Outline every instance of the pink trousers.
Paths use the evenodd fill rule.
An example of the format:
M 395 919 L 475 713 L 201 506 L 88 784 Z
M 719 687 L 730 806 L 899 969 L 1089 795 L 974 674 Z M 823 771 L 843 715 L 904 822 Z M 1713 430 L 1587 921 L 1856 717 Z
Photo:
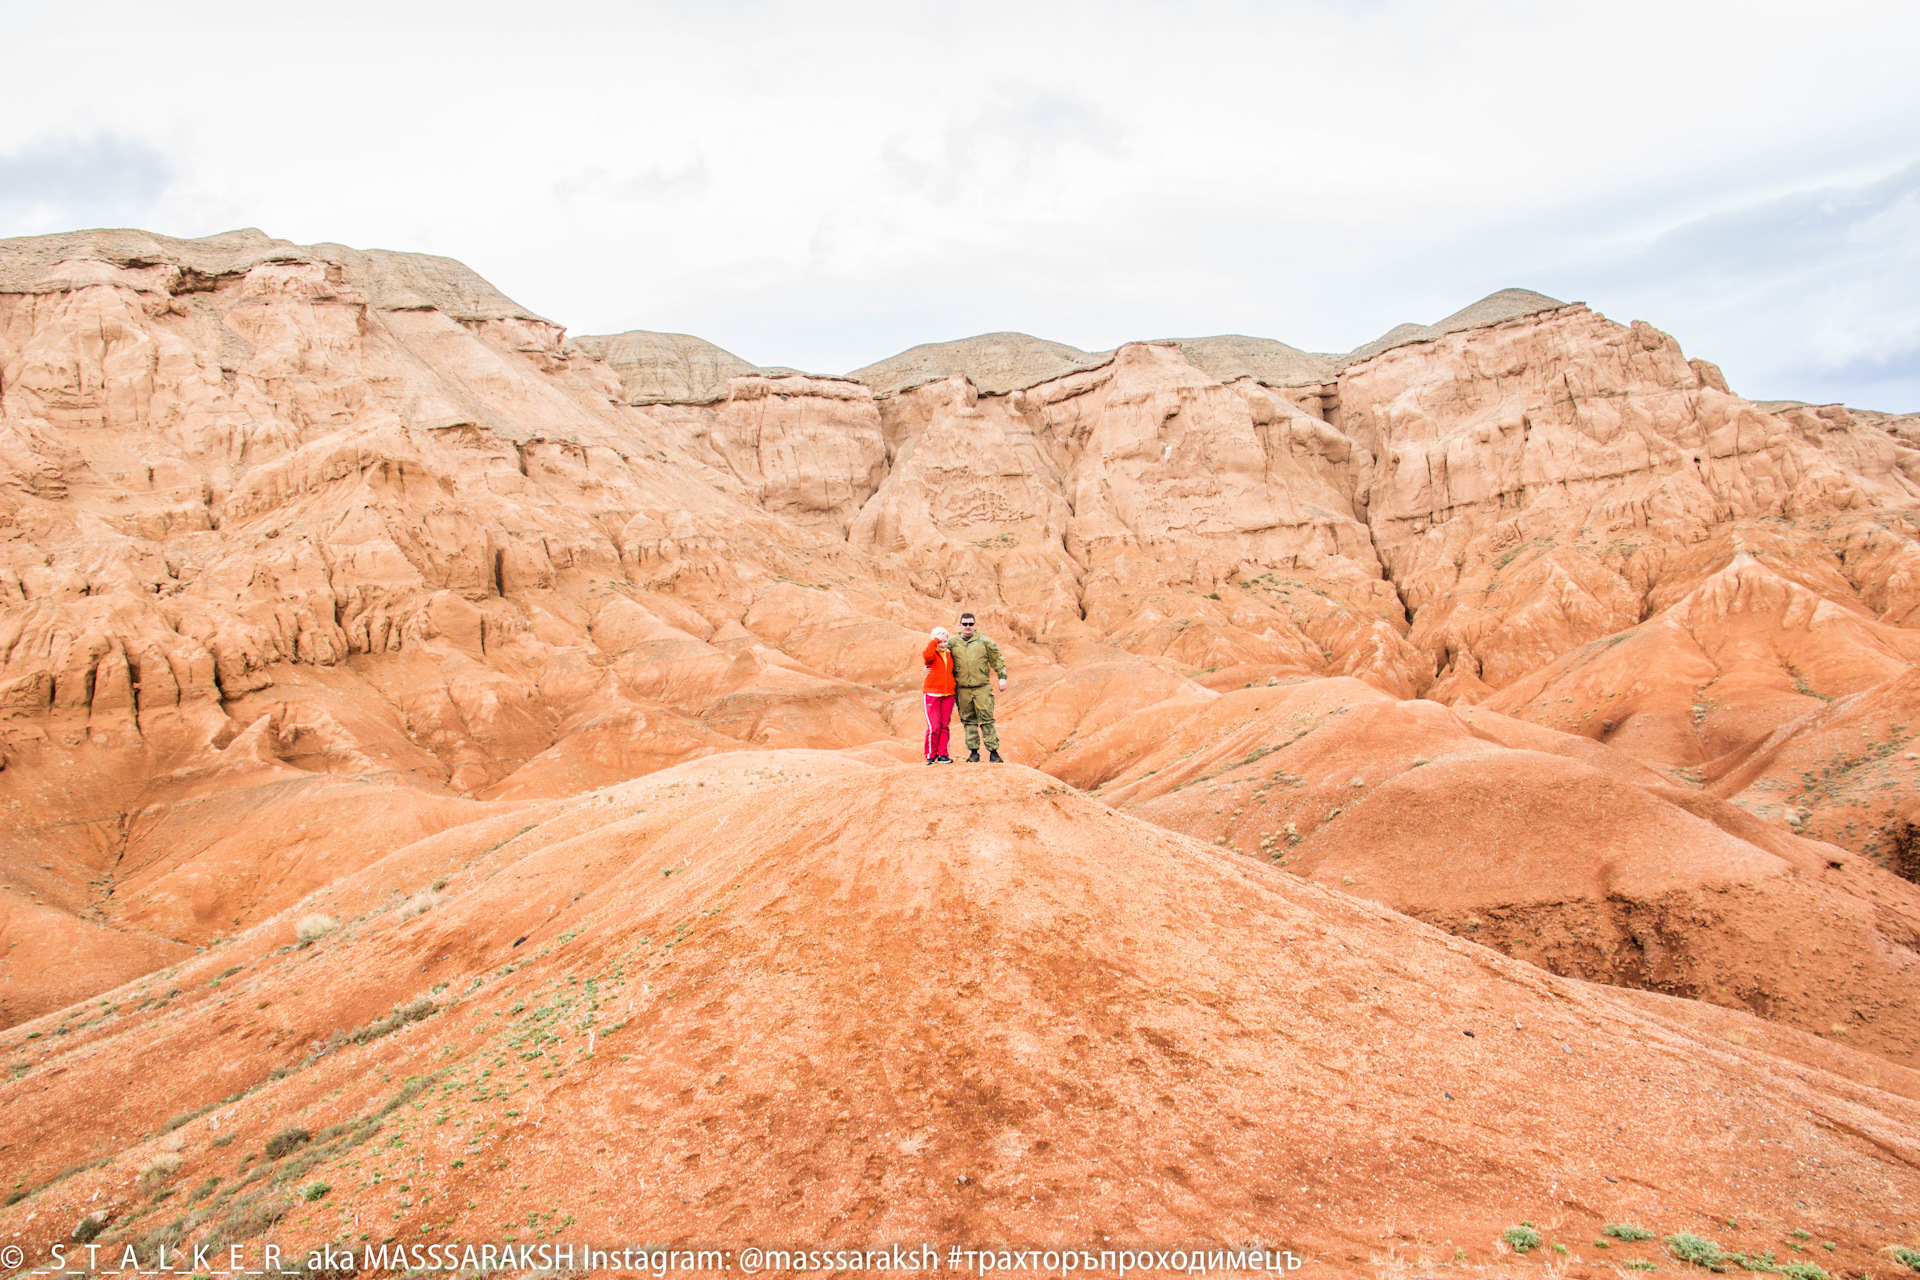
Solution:
M 924 757 L 929 760 L 949 754 L 949 727 L 956 696 L 924 694 L 928 726 L 925 738 Z

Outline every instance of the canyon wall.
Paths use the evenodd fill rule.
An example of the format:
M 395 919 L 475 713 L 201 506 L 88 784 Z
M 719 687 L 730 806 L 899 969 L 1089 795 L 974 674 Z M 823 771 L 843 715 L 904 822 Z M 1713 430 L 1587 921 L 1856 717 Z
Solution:
M 1625 751 L 1674 785 L 1712 790 L 1785 830 L 1827 838 L 1893 867 L 1913 843 L 1912 664 L 1920 654 L 1920 459 L 1910 418 L 1838 407 L 1750 403 L 1664 333 L 1518 289 L 1337 356 L 1238 335 L 1133 342 L 1099 353 L 1009 333 L 925 346 L 843 376 L 760 367 L 692 336 L 644 332 L 572 338 L 447 259 L 284 243 L 252 231 L 182 242 L 136 232 L 94 232 L 0 243 L 0 800 L 15 817 L 0 901 L 35 942 L 12 963 L 14 1017 L 88 985 L 48 959 L 68 936 L 93 938 L 129 972 L 267 916 L 475 804 L 532 803 L 739 748 L 900 749 L 918 738 L 918 650 L 926 629 L 969 607 L 1007 648 L 1017 676 L 1004 719 L 1019 759 L 1072 774 L 1088 743 L 1138 713 L 1183 714 L 1232 689 L 1349 676 L 1394 699 L 1473 705 Z M 286 794 L 315 813 L 347 802 L 363 821 L 301 823 L 266 871 L 202 801 Z M 1842 778 L 1815 786 L 1780 772 L 1818 743 Z

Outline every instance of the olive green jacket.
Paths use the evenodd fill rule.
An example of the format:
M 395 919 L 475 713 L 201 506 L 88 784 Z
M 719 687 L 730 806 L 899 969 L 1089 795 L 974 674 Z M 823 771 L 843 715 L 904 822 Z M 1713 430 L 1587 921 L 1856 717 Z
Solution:
M 996 671 L 1003 680 L 1006 674 L 1006 668 L 1000 649 L 994 641 L 976 631 L 970 641 L 964 634 L 955 636 L 948 642 L 953 661 L 953 673 L 956 685 L 962 687 L 977 687 L 987 685 Z

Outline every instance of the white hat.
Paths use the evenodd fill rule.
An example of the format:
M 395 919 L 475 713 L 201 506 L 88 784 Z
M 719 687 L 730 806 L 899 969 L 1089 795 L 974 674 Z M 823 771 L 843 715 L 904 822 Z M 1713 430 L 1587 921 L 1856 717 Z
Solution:
M 939 626 L 932 629 L 931 635 L 933 639 L 943 641 L 949 639 L 949 634 L 946 628 Z

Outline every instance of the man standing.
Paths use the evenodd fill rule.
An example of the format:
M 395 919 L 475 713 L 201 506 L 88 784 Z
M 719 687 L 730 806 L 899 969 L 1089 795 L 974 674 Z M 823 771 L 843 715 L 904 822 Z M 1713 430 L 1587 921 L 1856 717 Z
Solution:
M 1001 763 L 998 737 L 994 722 L 994 689 L 990 682 L 997 673 L 999 691 L 1004 691 L 1007 683 L 1005 663 L 996 642 L 976 631 L 974 614 L 966 612 L 959 619 L 960 634 L 950 641 L 958 706 L 969 752 L 968 762 L 980 762 L 979 752 L 983 741 L 989 753 L 989 762 Z

